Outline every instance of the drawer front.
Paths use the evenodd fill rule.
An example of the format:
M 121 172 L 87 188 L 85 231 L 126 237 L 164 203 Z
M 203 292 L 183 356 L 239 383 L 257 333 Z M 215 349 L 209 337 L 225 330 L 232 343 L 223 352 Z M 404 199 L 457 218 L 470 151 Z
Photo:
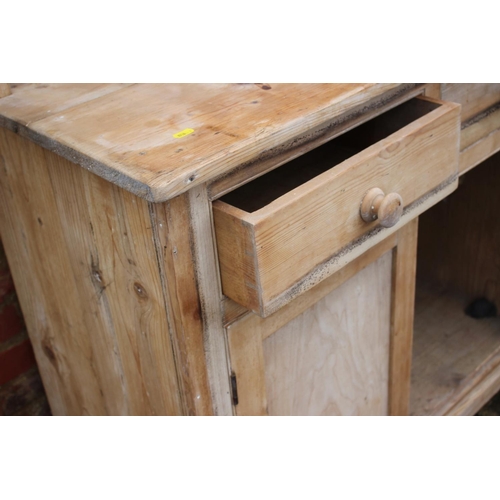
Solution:
M 460 105 L 418 97 L 397 110 L 378 117 L 375 126 L 370 129 L 369 123 L 337 139 L 338 145 L 332 142 L 325 161 L 336 165 L 282 195 L 282 185 L 294 184 L 287 174 L 315 169 L 304 155 L 302 168 L 293 170 L 282 165 L 282 180 L 275 174 L 269 180 L 272 186 L 266 186 L 265 175 L 260 179 L 257 188 L 233 192 L 231 197 L 214 202 L 214 218 L 223 290 L 225 295 L 262 316 L 267 316 L 316 284 L 401 227 L 455 189 L 457 176 L 460 120 Z M 367 223 L 360 217 L 360 206 L 365 194 L 374 187 L 387 194 L 399 195 L 404 211 L 400 221 L 390 227 L 382 227 L 379 219 Z M 263 206 L 244 199 L 253 196 L 266 200 L 266 188 L 277 189 L 280 196 Z M 382 134 L 385 126 L 391 133 L 351 156 L 348 150 L 355 151 L 370 142 L 370 134 Z M 398 128 L 400 122 L 408 121 L 408 115 L 412 121 Z M 238 205 L 239 195 L 243 201 Z

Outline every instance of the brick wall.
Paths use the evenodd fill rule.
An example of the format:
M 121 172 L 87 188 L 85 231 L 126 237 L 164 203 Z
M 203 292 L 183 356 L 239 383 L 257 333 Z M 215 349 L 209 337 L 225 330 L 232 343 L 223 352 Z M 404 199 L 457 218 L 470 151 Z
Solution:
M 28 337 L 3 248 L 0 241 L 0 415 L 50 415 L 50 410 L 36 364 L 31 344 Z

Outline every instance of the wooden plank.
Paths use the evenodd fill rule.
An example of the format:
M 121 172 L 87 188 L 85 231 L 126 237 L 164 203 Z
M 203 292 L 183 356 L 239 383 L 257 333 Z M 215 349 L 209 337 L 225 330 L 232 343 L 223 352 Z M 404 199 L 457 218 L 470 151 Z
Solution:
M 150 414 L 165 415 L 181 413 L 175 363 L 173 358 L 147 203 L 7 130 L 0 130 L 1 167 L 0 228 L 5 248 L 52 411 L 57 415 L 145 415 Z
M 441 84 L 439 83 L 429 83 L 425 85 L 424 95 L 431 98 L 438 99 L 443 99 L 442 95 L 441 94 Z
M 265 87 L 253 84 L 136 84 L 79 106 L 70 108 L 24 126 L 25 114 L 23 105 L 9 107 L 9 100 L 0 103 L 0 122 L 48 148 L 128 190 L 151 201 L 164 201 L 215 178 L 259 157 L 264 151 L 278 147 L 296 138 L 301 138 L 322 125 L 328 126 L 334 119 L 357 107 L 361 114 L 363 104 L 394 90 L 410 88 L 397 84 L 271 84 Z M 177 135 L 184 130 L 195 132 Z
M 387 92 L 359 105 L 346 110 L 344 114 L 337 116 L 330 122 L 322 124 L 299 137 L 295 137 L 286 143 L 262 152 L 259 157 L 237 167 L 234 171 L 224 174 L 209 184 L 209 194 L 212 200 L 216 199 L 244 184 L 318 147 L 336 137 L 360 125 L 381 113 L 386 111 L 411 98 L 423 93 L 428 96 L 428 92 L 435 93 L 432 88 L 422 85 L 406 85 Z
M 471 146 L 478 141 L 484 138 L 496 130 L 500 128 L 500 105 L 497 105 L 478 116 L 477 118 L 467 123 L 465 127 L 462 126 L 460 142 L 460 149 L 463 150 Z
M 457 403 L 447 411 L 446 415 L 455 416 L 461 416 L 474 415 L 500 390 L 500 349 L 497 349 L 479 368 L 481 375 L 475 383 L 473 387 L 468 390 L 465 394 L 457 394 Z
M 417 289 L 415 317 L 411 401 L 410 409 L 412 415 L 441 415 L 449 413 L 468 413 L 473 410 L 483 401 L 481 394 L 482 390 L 489 390 L 488 394 L 500 389 L 498 382 L 498 366 L 500 362 L 500 318 L 496 317 L 477 320 L 465 315 L 464 309 L 469 303 L 466 295 L 447 291 L 421 282 Z M 493 379 L 485 379 L 491 375 Z
M 225 334 L 223 326 L 222 297 L 212 231 L 211 205 L 207 197 L 205 187 L 201 186 L 164 204 L 151 204 L 157 233 L 157 248 L 162 260 L 162 274 L 169 301 L 168 308 L 172 324 L 176 356 L 179 361 L 181 381 L 189 414 L 202 415 L 231 415 L 232 411 L 229 380 L 229 367 Z
M 252 332 L 260 332 L 260 337 L 264 340 L 271 335 L 311 307 L 320 300 L 354 276 L 363 269 L 394 248 L 397 242 L 397 235 L 393 234 L 362 254 L 356 259 L 348 264 L 340 270 L 317 285 L 268 317 L 264 318 L 254 313 L 250 312 L 229 327 L 228 331 L 234 330 Z
M 211 203 L 208 198 L 206 186 L 198 186 L 189 191 L 190 223 L 193 233 L 193 247 L 197 277 L 199 298 L 201 306 L 208 374 L 212 396 L 213 411 L 217 415 L 232 415 L 229 365 L 221 304 L 222 296 L 219 270 L 215 246 Z
M 222 302 L 222 307 L 224 320 L 223 320 L 225 328 L 232 323 L 248 313 L 247 309 L 228 298 L 223 295 Z
M 416 268 L 418 219 L 414 219 L 403 227 L 397 234 L 398 242 L 393 253 L 392 294 L 391 309 L 390 373 L 389 382 L 389 415 L 409 415 L 411 371 L 412 345 L 415 295 L 415 278 Z
M 2 98 L 10 95 L 11 93 L 11 91 L 10 84 L 6 83 L 0 83 L 0 98 Z
M 150 204 L 156 248 L 160 265 L 160 273 L 166 301 L 166 307 L 169 315 L 173 348 L 178 368 L 178 375 L 184 409 L 186 415 L 213 415 L 212 401 L 206 365 L 201 305 L 199 300 L 193 252 L 192 235 L 190 229 L 189 199 L 184 195 L 162 204 Z
M 500 129 L 496 129 L 480 140 L 460 152 L 459 171 L 461 175 L 467 172 L 481 163 L 487 160 L 491 156 L 500 151 Z
M 40 84 L 31 84 L 14 87 L 15 91 L 6 101 L 2 102 L 2 114 L 4 118 L 14 121 L 18 124 L 28 126 L 32 123 L 54 115 L 59 115 L 78 105 L 85 104 L 93 100 L 111 94 L 132 84 L 66 84 L 42 83 Z
M 500 83 L 443 83 L 441 90 L 442 100 L 459 103 L 462 105 L 461 120 L 464 122 L 500 101 Z
M 392 252 L 388 252 L 265 340 L 263 344 L 265 367 L 268 410 L 270 415 L 388 415 L 388 394 L 391 292 Z
M 232 373 L 236 376 L 238 399 L 238 404 L 233 407 L 236 415 L 241 416 L 262 416 L 267 415 L 267 407 L 264 362 L 262 340 L 259 330 L 249 330 L 236 324 L 228 328 L 227 332 L 228 346 L 230 354 L 230 360 Z
M 411 203 L 427 193 L 427 201 L 432 197 L 437 201 L 436 193 L 455 182 L 458 159 L 458 106 L 445 104 L 377 144 L 348 159 L 252 213 L 247 213 L 219 200 L 214 203 L 214 214 L 224 294 L 246 307 L 267 316 L 357 256 L 360 249 L 365 250 L 396 230 L 421 212 L 425 199 L 420 199 L 414 208 Z M 389 229 L 381 229 L 376 222 L 369 224 L 363 222 L 359 215 L 359 205 L 364 193 L 373 186 L 381 187 L 386 193 L 396 192 L 401 195 L 407 208 L 399 225 Z M 238 224 L 242 231 L 234 231 Z

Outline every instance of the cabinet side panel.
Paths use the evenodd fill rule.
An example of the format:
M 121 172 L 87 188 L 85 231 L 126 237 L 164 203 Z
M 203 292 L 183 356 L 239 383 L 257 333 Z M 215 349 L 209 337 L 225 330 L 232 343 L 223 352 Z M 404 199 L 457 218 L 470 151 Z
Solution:
M 265 366 L 268 412 L 272 415 L 388 415 L 389 352 L 391 321 L 391 294 L 392 252 L 388 252 L 268 338 L 263 341 Z
M 0 230 L 53 414 L 92 415 L 118 415 L 179 414 L 181 410 L 176 374 L 147 202 L 132 195 L 62 158 L 6 130 L 0 130 Z

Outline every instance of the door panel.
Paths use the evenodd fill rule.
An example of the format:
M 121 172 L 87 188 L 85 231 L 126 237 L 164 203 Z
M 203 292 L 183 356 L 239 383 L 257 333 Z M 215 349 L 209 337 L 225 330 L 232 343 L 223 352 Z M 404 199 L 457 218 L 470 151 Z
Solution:
M 264 340 L 263 345 L 268 411 L 269 415 L 388 415 L 388 393 L 391 297 L 392 251 L 389 251 L 286 325 Z

